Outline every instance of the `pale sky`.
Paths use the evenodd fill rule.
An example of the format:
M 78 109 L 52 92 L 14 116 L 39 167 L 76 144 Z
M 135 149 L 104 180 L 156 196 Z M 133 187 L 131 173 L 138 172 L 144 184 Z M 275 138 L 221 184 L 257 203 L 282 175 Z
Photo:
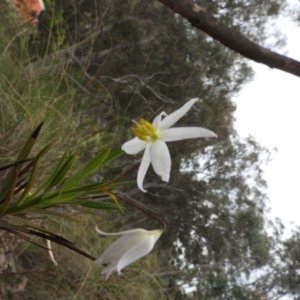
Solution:
M 300 143 L 299 139 L 300 119 L 299 115 L 300 109 L 300 78 L 278 70 L 271 69 L 264 65 L 251 62 L 256 74 L 254 80 L 245 86 L 238 96 L 234 99 L 237 105 L 237 110 L 235 116 L 237 120 L 235 126 L 241 136 L 253 135 L 257 141 L 268 148 L 278 147 L 278 153 L 273 153 L 271 163 L 265 168 L 265 178 L 268 182 L 268 191 L 270 202 L 266 205 L 271 208 L 270 218 L 280 217 L 287 229 L 285 236 L 289 236 L 291 228 L 295 227 L 292 223 L 300 225 Z M 287 45 L 282 49 L 271 49 L 280 53 L 284 53 L 289 56 L 300 61 L 300 26 L 298 27 L 293 23 L 281 18 L 279 25 L 283 33 L 287 35 Z

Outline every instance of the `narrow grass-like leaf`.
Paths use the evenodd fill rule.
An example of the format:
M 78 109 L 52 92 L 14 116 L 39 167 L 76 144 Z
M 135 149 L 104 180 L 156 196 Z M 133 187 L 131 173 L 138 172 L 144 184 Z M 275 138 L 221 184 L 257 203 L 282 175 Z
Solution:
M 66 158 L 67 154 L 67 151 L 62 157 L 59 162 L 56 168 L 52 174 L 51 175 L 48 181 L 49 181 L 45 189 L 45 192 L 49 191 L 51 189 L 55 186 L 59 184 L 65 177 L 68 172 L 75 162 L 77 157 L 77 155 L 75 154 L 71 155 L 63 165 L 62 164 Z
M 16 204 L 16 205 L 20 205 L 29 193 L 34 183 L 40 160 L 45 153 L 52 147 L 53 143 L 51 143 L 42 149 L 38 154 L 34 160 L 34 161 L 31 173 L 27 184 L 21 196 L 18 200 Z
M 47 180 L 47 181 L 42 184 L 36 191 L 37 192 L 34 192 L 33 196 L 39 195 L 41 191 L 44 190 L 44 192 L 45 192 L 51 189 L 51 186 L 49 189 L 49 186 L 55 178 L 56 178 L 59 171 L 62 165 L 65 161 L 66 157 L 68 153 L 67 150 L 62 156 L 59 161 L 56 165 L 55 169 L 54 170 L 50 176 Z
M 12 170 L 8 175 L 4 183 L 3 184 L 2 189 L 0 193 L 0 203 L 2 203 L 7 194 L 10 189 L 11 183 L 14 176 L 14 170 Z M 26 178 L 19 179 L 21 176 L 21 172 L 24 170 L 18 171 L 18 169 L 15 163 L 16 171 L 17 169 L 18 174 L 17 178 L 18 180 L 15 185 L 14 194 L 14 195 L 21 191 L 26 185 L 26 183 L 24 183 L 25 179 Z M 29 166 L 31 167 L 33 165 L 32 161 L 34 160 L 30 159 L 31 160 L 29 164 L 25 167 L 27 168 Z
M 25 188 L 27 184 L 27 182 L 25 182 L 25 178 L 24 178 L 20 180 L 16 183 L 15 192 L 14 190 L 14 195 L 16 195 L 17 194 Z
M 32 168 L 34 159 L 32 159 L 34 158 L 30 159 L 30 161 L 26 166 L 21 169 L 19 173 L 19 177 L 21 177 L 25 174 Z
M 94 261 L 95 259 L 94 257 L 77 247 L 73 243 L 62 237 L 44 229 L 39 227 L 29 226 L 31 227 L 18 226 L 13 224 L 9 224 L 6 222 L 1 222 L 1 219 L 0 222 L 0 229 L 1 229 L 12 232 L 12 233 L 17 232 L 21 232 L 32 235 L 36 236 L 52 241 L 72 250 Z
M 24 212 L 25 210 L 29 208 L 34 207 L 39 203 L 41 202 L 41 197 L 38 197 L 34 199 L 29 200 L 31 201 L 26 201 L 26 202 L 18 206 L 9 207 L 3 214 L 3 215 L 7 215 L 12 214 Z
M 17 180 L 18 174 L 18 170 L 17 166 L 14 166 L 12 171 L 9 175 L 7 183 L 7 190 L 3 197 L 4 197 L 3 201 L 1 201 L 1 204 L 0 215 L 3 215 L 7 209 L 13 197 Z
M 123 212 L 124 212 L 123 208 L 121 207 L 115 195 L 109 191 L 108 190 L 104 190 L 105 193 L 114 201 L 116 205 L 122 213 Z
M 136 182 L 117 182 L 110 184 L 111 183 L 107 181 L 103 181 L 103 182 L 96 183 L 80 187 L 73 189 L 67 192 L 86 192 L 91 193 L 91 194 L 96 192 L 97 193 L 102 192 L 103 194 L 103 187 L 106 188 L 112 189 L 116 187 L 122 186 L 127 186 L 136 184 Z
M 94 261 L 96 259 L 95 258 L 79 248 L 74 245 L 75 244 L 62 237 L 58 235 L 52 233 L 41 228 L 40 227 L 39 231 L 30 230 L 30 234 L 52 241 L 59 244 L 76 252 Z M 44 232 L 47 232 L 45 235 Z
M 0 228 L 8 228 L 8 229 L 20 231 L 25 233 L 29 233 L 30 230 L 21 226 L 14 224 L 3 221 L 0 220 Z
M 49 250 L 49 248 L 47 248 L 47 247 L 36 242 L 32 239 L 29 237 L 15 230 L 13 230 L 6 228 L 1 228 L 4 230 L 8 232 L 18 236 L 28 242 L 39 247 L 44 249 Z
M 99 189 L 104 186 L 105 187 L 108 182 L 102 182 L 100 183 L 95 183 L 91 184 L 76 188 L 63 192 L 61 193 L 63 194 L 67 192 L 67 193 L 72 192 L 85 192 L 87 193 L 95 191 L 100 192 L 102 192 L 103 191 Z
M 68 201 L 72 200 L 79 196 L 78 193 L 67 193 L 63 195 L 61 195 L 57 194 L 57 195 L 45 198 L 45 199 L 36 205 L 36 206 L 41 208 L 49 206 L 57 205 L 68 203 Z
M 96 171 L 103 163 L 103 162 L 107 157 L 111 149 L 107 149 L 98 155 L 89 162 L 86 165 L 83 169 L 76 173 L 67 180 L 61 189 L 62 191 L 64 190 L 68 190 L 72 189 L 82 180 L 88 175 Z
M 12 170 L 9 173 L 7 177 L 2 185 L 2 188 L 0 194 L 0 204 L 4 203 L 10 190 L 12 189 L 12 185 L 15 180 L 17 179 L 16 174 L 18 174 L 18 170 L 17 166 L 14 166 Z M 15 181 L 13 189 L 14 188 L 16 183 Z
M 10 173 L 5 181 L 2 186 L 2 189 L 0 193 L 0 196 L 1 202 L 3 198 L 5 198 L 4 202 L 1 208 L 1 212 L 3 213 L 9 205 L 11 198 L 13 194 L 11 194 L 12 188 L 12 183 L 16 180 L 16 176 L 13 174 L 18 174 L 20 170 L 22 164 L 27 158 L 36 140 L 41 128 L 43 124 L 42 122 L 34 131 L 29 138 L 21 150 L 16 160 L 16 165 Z M 15 184 L 14 183 L 13 189 L 15 188 Z
M 107 163 L 116 158 L 124 153 L 124 151 L 120 148 L 119 148 L 115 150 L 109 153 L 109 154 L 103 162 L 103 164 Z
M 30 161 L 31 160 L 33 159 L 28 158 L 30 159 L 26 159 L 22 161 L 17 162 L 2 166 L 1 168 L 0 166 L 0 171 L 3 171 L 17 165 L 17 164 Z
M 27 141 L 20 152 L 16 160 L 17 161 L 21 161 L 27 159 L 28 156 L 38 136 L 40 131 L 43 124 L 43 123 L 44 122 L 40 123 L 38 127 L 36 128 Z
M 34 234 L 38 232 L 43 234 L 47 234 L 47 236 L 51 237 L 55 237 L 60 240 L 63 241 L 73 244 L 66 239 L 44 228 L 38 226 L 32 225 L 34 226 L 29 225 L 25 225 L 21 226 L 22 225 L 13 224 L 1 221 L 0 224 L 0 228 L 8 228 L 14 230 L 20 231 L 29 234 Z M 37 235 L 38 236 L 44 237 L 45 236 Z M 34 233 L 32 232 L 33 230 L 31 229 L 34 229 Z

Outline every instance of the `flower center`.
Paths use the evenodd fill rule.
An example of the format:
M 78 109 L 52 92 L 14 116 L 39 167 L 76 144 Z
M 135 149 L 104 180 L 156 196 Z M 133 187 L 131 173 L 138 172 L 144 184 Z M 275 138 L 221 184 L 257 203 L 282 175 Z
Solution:
M 159 139 L 160 135 L 158 130 L 150 123 L 143 119 L 140 119 L 139 122 L 133 122 L 137 125 L 136 126 L 131 128 L 131 130 L 132 134 L 142 140 L 147 141 L 151 140 L 154 141 L 158 139 Z

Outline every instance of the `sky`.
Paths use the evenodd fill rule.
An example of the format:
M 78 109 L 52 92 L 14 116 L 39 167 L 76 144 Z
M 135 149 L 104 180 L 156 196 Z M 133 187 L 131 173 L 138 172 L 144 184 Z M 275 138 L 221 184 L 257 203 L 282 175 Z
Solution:
M 296 225 L 300 225 L 300 165 L 300 143 L 299 139 L 300 119 L 299 115 L 300 109 L 300 78 L 282 71 L 271 69 L 264 65 L 253 62 L 250 63 L 255 71 L 255 77 L 253 81 L 246 85 L 234 100 L 237 105 L 237 109 L 235 114 L 236 122 L 235 126 L 240 136 L 245 137 L 251 134 L 259 142 L 264 146 L 270 149 L 276 147 L 278 151 L 272 154 L 272 160 L 265 169 L 265 178 L 268 183 L 268 193 L 270 200 L 267 206 L 271 208 L 269 215 L 272 219 L 279 217 L 282 221 L 286 228 L 285 233 L 285 237 L 290 236 L 292 228 Z M 283 54 L 300 61 L 300 27 L 282 17 L 278 23 L 281 30 L 287 37 L 286 47 L 279 49 L 272 48 L 273 51 Z

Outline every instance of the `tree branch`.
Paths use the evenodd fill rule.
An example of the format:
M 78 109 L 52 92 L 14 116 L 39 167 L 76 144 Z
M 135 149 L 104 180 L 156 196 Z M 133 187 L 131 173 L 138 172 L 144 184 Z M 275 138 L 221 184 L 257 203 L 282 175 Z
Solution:
M 189 21 L 191 25 L 201 30 L 230 49 L 253 61 L 267 65 L 271 68 L 275 68 L 294 75 L 300 77 L 300 62 L 286 56 L 274 52 L 251 41 L 240 33 L 222 23 L 216 18 L 207 13 L 205 10 L 191 0 L 158 0 L 162 3 Z

